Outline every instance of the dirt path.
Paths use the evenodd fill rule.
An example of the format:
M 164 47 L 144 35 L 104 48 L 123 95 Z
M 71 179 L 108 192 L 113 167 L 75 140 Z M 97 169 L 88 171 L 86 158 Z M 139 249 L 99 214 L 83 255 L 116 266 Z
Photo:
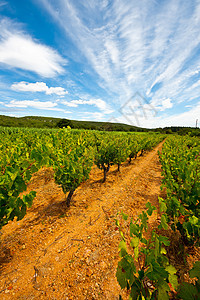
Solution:
M 7 299 L 119 299 L 120 289 L 115 277 L 117 263 L 119 259 L 118 252 L 119 235 L 114 222 L 117 212 L 122 210 L 135 218 L 145 207 L 145 203 L 148 201 L 157 206 L 157 198 L 160 193 L 161 175 L 161 170 L 157 153 L 162 148 L 162 143 L 152 151 L 137 159 L 130 165 L 123 163 L 120 173 L 116 172 L 116 167 L 112 168 L 105 184 L 101 182 L 102 172 L 94 167 L 91 173 L 90 179 L 79 187 L 74 196 L 71 206 L 68 210 L 63 202 L 63 194 L 60 188 L 54 183 L 52 170 L 42 168 L 33 178 L 29 186 L 29 190 L 37 190 L 37 196 L 32 207 L 24 219 L 18 222 L 12 222 L 3 228 L 2 232 L 0 250 L 0 299 Z

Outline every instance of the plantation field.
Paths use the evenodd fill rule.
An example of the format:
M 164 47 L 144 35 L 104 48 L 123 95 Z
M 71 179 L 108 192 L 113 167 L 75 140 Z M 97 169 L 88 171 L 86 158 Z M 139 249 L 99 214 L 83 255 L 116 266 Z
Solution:
M 187 271 L 192 268 L 194 262 L 200 260 L 198 244 L 199 226 L 198 220 L 199 208 L 199 140 L 194 138 L 186 145 L 188 150 L 194 149 L 192 153 L 176 151 L 184 157 L 183 161 L 194 162 L 190 170 L 187 163 L 183 172 L 188 177 L 184 187 L 182 174 L 181 180 L 176 179 L 181 173 L 173 163 L 179 161 L 171 153 L 166 164 L 165 153 L 177 148 L 178 140 L 174 141 L 175 145 L 170 147 L 170 139 L 158 134 L 112 133 L 71 130 L 27 130 L 2 128 L 0 132 L 1 140 L 1 179 L 0 184 L 1 200 L 1 223 L 0 266 L 1 270 L 0 281 L 0 293 L 2 299 L 118 299 L 120 294 L 126 300 L 129 293 L 121 289 L 116 276 L 117 265 L 120 260 L 118 246 L 121 239 L 119 232 L 121 230 L 116 224 L 117 213 L 123 211 L 135 220 L 142 211 L 146 211 L 146 203 L 149 202 L 158 209 L 149 218 L 149 229 L 145 234 L 148 239 L 152 230 L 162 224 L 164 219 L 168 224 L 172 223 L 171 216 L 181 224 L 183 228 L 167 229 L 165 234 L 172 243 L 166 256 L 177 271 L 178 279 L 190 281 Z M 187 200 L 187 193 L 192 200 L 190 207 L 183 205 L 180 210 L 177 204 L 182 196 Z M 184 237 L 189 243 L 183 249 L 178 248 L 180 233 L 185 227 Z M 172 199 L 176 209 L 172 214 L 164 199 Z M 163 180 L 165 173 L 169 176 L 170 170 L 175 170 L 176 183 L 173 178 Z M 176 202 L 174 191 L 171 191 L 173 187 L 180 193 Z M 126 233 L 129 224 L 122 226 Z M 159 198 L 163 209 L 159 212 Z M 163 181 L 164 190 L 159 189 Z M 195 214 L 191 213 L 195 205 Z M 177 186 L 180 181 L 181 191 Z M 189 223 L 193 226 L 191 232 Z M 183 140 L 179 142 L 183 147 Z M 170 165 L 171 169 L 165 169 Z

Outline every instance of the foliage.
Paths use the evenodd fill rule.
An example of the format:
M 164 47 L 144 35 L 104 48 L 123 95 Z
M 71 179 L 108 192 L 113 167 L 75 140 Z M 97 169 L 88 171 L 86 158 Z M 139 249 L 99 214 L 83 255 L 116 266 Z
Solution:
M 178 284 L 176 274 L 175 276 L 176 270 L 172 265 L 170 265 L 166 256 L 165 257 L 166 251 L 164 247 L 169 245 L 168 239 L 164 236 L 157 234 L 155 230 L 152 231 L 148 240 L 145 236 L 145 232 L 149 229 L 148 223 L 149 217 L 156 208 L 148 202 L 146 205 L 148 211 L 141 213 L 135 222 L 131 219 L 129 227 L 130 236 L 126 236 L 120 224 L 118 219 L 116 219 L 116 224 L 118 227 L 122 239 L 119 244 L 120 256 L 121 258 L 118 264 L 117 273 L 116 272 L 117 279 L 122 289 L 126 288 L 130 293 L 130 299 L 169 299 L 169 294 L 170 290 L 174 290 Z M 162 220 L 161 225 L 162 229 L 167 227 L 165 220 Z M 129 217 L 122 212 L 122 218 L 126 221 Z M 132 255 L 128 253 L 132 251 Z
M 195 284 L 191 283 L 184 282 L 178 287 L 178 291 L 177 295 L 178 299 L 187 300 L 191 299 L 192 300 L 196 300 L 200 299 L 200 261 L 197 261 L 189 272 L 190 278 L 197 278 L 197 281 L 196 279 Z
M 65 195 L 68 191 L 69 193 L 67 199 L 67 206 L 71 205 L 70 204 L 71 198 L 73 194 L 76 189 L 81 183 L 89 178 L 89 175 L 93 161 L 92 150 L 91 148 L 86 148 L 84 144 L 85 144 L 84 138 L 81 136 L 76 143 L 72 142 L 68 144 L 63 144 L 63 147 L 59 149 L 55 156 L 52 164 L 55 171 L 55 182 L 61 186 Z
M 101 141 L 97 151 L 96 151 L 94 159 L 94 163 L 96 164 L 99 169 L 103 169 L 104 173 L 104 177 L 103 182 L 107 181 L 106 180 L 106 176 L 109 170 L 110 170 L 110 166 L 114 164 L 115 152 L 114 145 L 114 141 L 112 140 L 105 139 Z
M 113 146 L 114 152 L 114 156 L 113 163 L 118 165 L 118 171 L 120 171 L 120 167 L 121 163 L 125 162 L 127 159 L 129 155 L 130 151 L 128 147 L 128 141 L 126 137 L 127 136 L 121 136 L 117 138 L 116 138 Z
M 97 150 L 95 154 L 94 162 L 98 168 L 104 170 L 104 177 L 103 182 L 106 182 L 107 174 L 110 170 L 110 166 L 118 164 L 118 170 L 119 172 L 121 163 L 126 161 L 129 156 L 129 162 L 130 162 L 132 155 L 137 155 L 138 152 L 143 149 L 143 152 L 150 150 L 156 145 L 164 139 L 164 136 L 160 135 L 152 134 L 143 134 L 142 136 L 130 133 L 126 134 L 127 133 L 111 133 L 103 135 L 103 138 L 96 139 L 96 148 Z
M 74 128 L 73 122 L 71 120 L 67 119 L 61 119 L 56 125 L 56 127 L 63 128 L 63 127 L 67 128 L 69 125 L 70 128 Z
M 28 195 L 27 190 L 27 185 L 33 174 L 39 170 L 43 166 L 47 167 L 51 166 L 54 170 L 56 183 L 61 186 L 65 194 L 69 193 L 66 200 L 68 206 L 75 190 L 81 183 L 89 178 L 89 175 L 94 159 L 99 160 L 99 166 L 104 167 L 108 170 L 111 164 L 116 164 L 125 160 L 128 153 L 127 144 L 128 133 L 113 133 L 72 129 L 35 129 L 27 128 L 25 129 L 0 127 L 0 227 L 17 217 L 18 220 L 23 218 L 26 212 L 27 208 L 31 206 L 36 193 L 32 190 Z M 158 140 L 164 137 L 159 135 L 151 134 L 151 140 Z M 38 122 L 42 120 L 38 116 Z M 139 136 L 132 133 L 129 135 Z M 106 160 L 103 163 L 102 159 Z
M 47 151 L 47 147 L 44 145 L 37 145 L 37 150 L 32 148 L 29 143 L 26 143 L 26 139 L 27 135 L 19 131 L 19 137 L 16 137 L 16 144 L 12 143 L 12 139 L 10 135 L 8 136 L 2 133 L 1 136 L 3 138 L 3 142 L 0 146 L 1 163 L 0 166 L 0 228 L 8 223 L 9 220 L 13 220 L 16 216 L 18 221 L 23 218 L 26 213 L 27 208 L 31 206 L 32 202 L 36 195 L 34 191 L 22 195 L 22 193 L 26 192 L 27 184 L 30 180 L 33 173 L 37 171 L 43 164 L 47 164 L 47 159 L 44 158 L 48 156 Z
M 200 230 L 200 201 L 199 203 L 200 195 L 200 142 L 198 138 L 184 137 L 180 137 L 172 137 L 167 139 L 162 150 L 162 153 L 159 154 L 162 167 L 163 182 L 162 187 L 166 187 L 167 198 L 160 200 L 166 204 L 166 215 L 171 224 L 172 230 L 179 230 L 183 238 L 184 242 L 192 244 L 195 243 L 199 244 Z
M 138 300 L 142 299 L 147 300 L 156 299 L 161 300 L 166 299 L 198 300 L 200 296 L 200 261 L 195 262 L 194 266 L 189 272 L 190 278 L 197 279 L 192 283 L 186 282 L 178 283 L 178 279 L 176 273 L 176 269 L 170 264 L 165 254 L 167 253 L 166 249 L 170 244 L 170 243 L 167 237 L 156 233 L 157 230 L 152 230 L 148 239 L 146 237 L 149 233 L 148 219 L 156 208 L 148 202 L 146 205 L 147 211 L 141 213 L 134 223 L 132 218 L 129 225 L 129 234 L 127 234 L 125 230 L 127 226 L 123 226 L 119 221 L 119 213 L 117 218 L 115 221 L 121 237 L 121 240 L 119 244 L 120 258 L 116 274 L 117 279 L 122 289 L 127 289 L 129 292 L 129 299 L 133 299 Z M 161 222 L 157 229 L 168 230 L 168 225 L 165 216 L 165 204 L 161 202 Z M 127 224 L 128 217 L 125 213 L 121 212 L 121 217 Z
M 19 118 L 1 115 L 0 116 L 0 126 L 7 127 L 13 127 L 36 128 L 60 128 L 70 126 L 71 128 L 80 129 L 90 130 L 111 131 L 120 131 L 129 132 L 127 131 L 136 132 L 143 132 L 152 131 L 147 129 L 134 126 L 120 123 L 100 122 L 91 121 L 87 121 L 67 120 L 72 123 L 71 124 L 66 126 L 67 125 L 59 126 L 67 119 L 53 118 L 49 117 L 29 116 Z

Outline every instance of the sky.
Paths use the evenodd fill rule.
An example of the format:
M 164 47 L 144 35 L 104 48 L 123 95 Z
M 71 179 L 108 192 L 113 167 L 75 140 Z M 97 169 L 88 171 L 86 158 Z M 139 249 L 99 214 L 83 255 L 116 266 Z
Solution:
M 197 118 L 200 123 L 200 0 L 131 0 L 18 0 L 0 0 L 0 115 L 20 117 L 25 116 L 41 116 L 65 118 L 75 120 L 87 120 L 111 122 L 119 122 L 147 128 L 153 128 L 171 126 L 190 126 L 195 127 Z

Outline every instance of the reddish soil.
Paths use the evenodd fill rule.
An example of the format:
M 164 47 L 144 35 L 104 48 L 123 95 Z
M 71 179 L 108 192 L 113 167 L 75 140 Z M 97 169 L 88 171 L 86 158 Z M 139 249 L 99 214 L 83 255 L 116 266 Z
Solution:
M 123 295 L 123 299 L 127 299 L 125 291 L 122 293 L 115 276 L 117 264 L 119 259 L 118 250 L 118 245 L 120 238 L 114 222 L 117 212 L 122 210 L 134 218 L 145 208 L 145 203 L 149 202 L 158 207 L 158 196 L 160 195 L 161 169 L 157 153 L 162 148 L 162 143 L 152 151 L 134 160 L 130 166 L 127 162 L 122 165 L 120 173 L 116 171 L 116 167 L 112 167 L 108 175 L 106 183 L 102 183 L 103 173 L 95 167 L 92 170 L 89 180 L 81 185 L 75 192 L 70 208 L 67 208 L 63 201 L 64 197 L 62 190 L 54 183 L 53 172 L 49 169 L 43 169 L 34 175 L 28 187 L 28 191 L 37 190 L 37 196 L 32 207 L 28 211 L 23 220 L 11 222 L 2 229 L 0 249 L 0 299 L 6 299 L 113 299 L 119 299 L 119 294 Z M 156 215 L 150 221 L 155 222 Z

